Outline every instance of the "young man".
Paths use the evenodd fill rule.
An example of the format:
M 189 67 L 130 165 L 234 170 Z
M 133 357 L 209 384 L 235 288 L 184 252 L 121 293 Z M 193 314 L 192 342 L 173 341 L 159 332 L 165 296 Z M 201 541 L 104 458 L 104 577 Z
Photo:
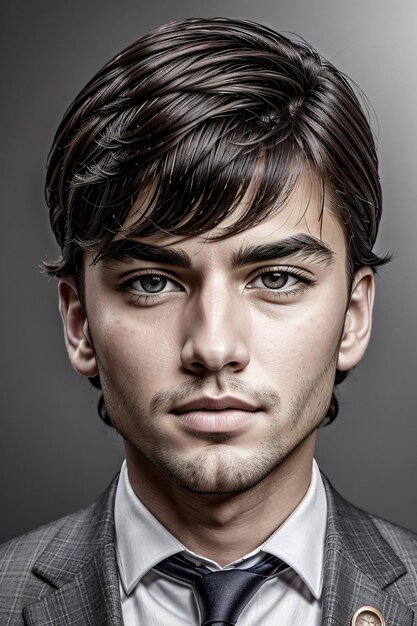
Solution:
M 374 144 L 368 123 L 348 80 L 306 44 L 294 43 L 261 25 L 230 19 L 192 20 L 167 25 L 138 40 L 104 67 L 83 89 L 63 118 L 50 155 L 47 184 L 51 224 L 62 251 L 61 259 L 46 264 L 47 271 L 59 278 L 60 307 L 69 357 L 75 369 L 102 390 L 99 414 L 123 436 L 127 459 L 119 475 L 95 505 L 6 544 L 1 551 L 0 624 L 56 625 L 244 625 L 301 624 L 405 626 L 415 624 L 417 550 L 415 535 L 361 511 L 342 499 L 319 472 L 313 458 L 317 427 L 338 414 L 333 388 L 363 356 L 370 337 L 375 268 L 385 261 L 372 253 L 381 213 L 381 195 Z

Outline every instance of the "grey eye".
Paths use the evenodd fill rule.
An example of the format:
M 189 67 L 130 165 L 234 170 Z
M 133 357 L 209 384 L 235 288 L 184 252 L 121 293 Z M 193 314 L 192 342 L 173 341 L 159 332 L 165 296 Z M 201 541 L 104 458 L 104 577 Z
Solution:
M 144 276 L 137 280 L 133 284 L 138 291 L 144 291 L 150 293 L 158 293 L 166 287 L 168 280 L 166 277 L 158 275 L 151 275 L 147 276 Z M 138 289 L 137 285 L 142 287 Z
M 263 274 L 259 277 L 265 287 L 273 289 L 278 289 L 286 286 L 289 278 L 288 274 L 284 274 L 279 272 L 272 272 Z
M 285 272 L 272 271 L 270 272 L 265 272 L 256 277 L 252 282 L 252 287 L 259 288 L 265 288 L 273 290 L 280 290 L 284 288 L 288 288 L 293 286 L 298 283 L 300 279 Z

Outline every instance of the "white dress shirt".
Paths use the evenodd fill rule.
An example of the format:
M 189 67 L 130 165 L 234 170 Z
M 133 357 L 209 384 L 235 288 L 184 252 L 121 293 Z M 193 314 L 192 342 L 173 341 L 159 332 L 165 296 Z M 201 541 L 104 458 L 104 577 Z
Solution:
M 198 610 L 191 588 L 185 584 L 160 574 L 152 569 L 160 561 L 178 552 L 202 563 L 213 571 L 223 569 L 216 563 L 188 550 L 156 519 L 132 491 L 124 461 L 117 488 L 115 506 L 116 547 L 124 626 L 199 626 Z M 274 555 L 287 563 L 289 567 L 275 577 L 266 582 L 243 610 L 238 621 L 238 626 L 274 626 L 278 624 L 296 626 L 319 626 L 321 619 L 321 597 L 325 535 L 327 519 L 327 503 L 323 484 L 316 462 L 313 460 L 312 477 L 308 491 L 298 506 L 282 525 L 260 546 L 242 558 L 227 565 L 225 570 L 237 566 L 242 569 L 250 567 L 259 561 L 266 553 Z

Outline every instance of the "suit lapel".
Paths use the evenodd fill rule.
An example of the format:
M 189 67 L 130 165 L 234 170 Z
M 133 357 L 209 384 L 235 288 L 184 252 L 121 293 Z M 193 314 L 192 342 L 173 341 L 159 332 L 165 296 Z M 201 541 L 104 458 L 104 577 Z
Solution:
M 119 591 L 114 550 L 114 545 L 108 544 L 96 552 L 92 560 L 87 563 L 71 580 L 41 600 L 25 608 L 23 613 L 27 626 L 95 626 L 122 626 L 123 622 L 121 612 Z
M 71 516 L 50 542 L 33 568 L 35 574 L 49 583 L 55 589 L 42 598 L 26 607 L 23 612 L 25 623 L 29 626 L 123 626 L 114 539 L 114 528 L 113 509 L 117 480 L 116 478 L 97 503 L 82 513 Z
M 323 588 L 323 609 L 322 626 L 350 626 L 352 617 L 357 610 L 364 606 L 374 607 L 383 615 L 387 626 L 411 626 L 413 622 L 413 610 L 399 602 L 391 595 L 388 587 L 406 572 L 405 566 L 379 532 L 369 515 L 344 500 L 331 486 L 327 479 L 323 476 L 328 504 L 328 522 L 326 538 L 326 547 Z

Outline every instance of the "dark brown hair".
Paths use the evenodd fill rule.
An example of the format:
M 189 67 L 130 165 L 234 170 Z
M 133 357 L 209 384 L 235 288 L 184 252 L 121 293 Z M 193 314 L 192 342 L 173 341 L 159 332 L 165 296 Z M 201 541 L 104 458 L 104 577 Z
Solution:
M 331 200 L 332 207 L 345 226 L 348 246 L 347 271 L 349 285 L 355 270 L 364 265 L 375 268 L 388 260 L 372 252 L 381 215 L 381 191 L 374 141 L 368 120 L 350 81 L 304 41 L 293 41 L 264 26 L 252 22 L 223 18 L 191 19 L 162 26 L 136 41 L 102 68 L 74 100 L 60 124 L 49 157 L 46 190 L 52 228 L 63 254 L 60 259 L 43 263 L 47 273 L 56 276 L 81 274 L 80 251 L 93 248 L 97 263 L 117 232 L 144 237 L 160 231 L 187 238 L 209 231 L 233 213 L 245 193 L 261 160 L 261 180 L 250 206 L 218 239 L 246 230 L 279 209 L 291 193 L 301 173 L 308 168 L 323 190 Z M 140 207 L 135 225 L 124 229 L 125 220 L 139 197 Z M 334 393 L 327 416 L 330 421 L 337 415 L 338 407 Z M 102 418 L 109 422 L 102 397 L 100 407 Z M 335 385 L 347 375 L 337 371 Z M 98 377 L 91 382 L 100 388 Z

